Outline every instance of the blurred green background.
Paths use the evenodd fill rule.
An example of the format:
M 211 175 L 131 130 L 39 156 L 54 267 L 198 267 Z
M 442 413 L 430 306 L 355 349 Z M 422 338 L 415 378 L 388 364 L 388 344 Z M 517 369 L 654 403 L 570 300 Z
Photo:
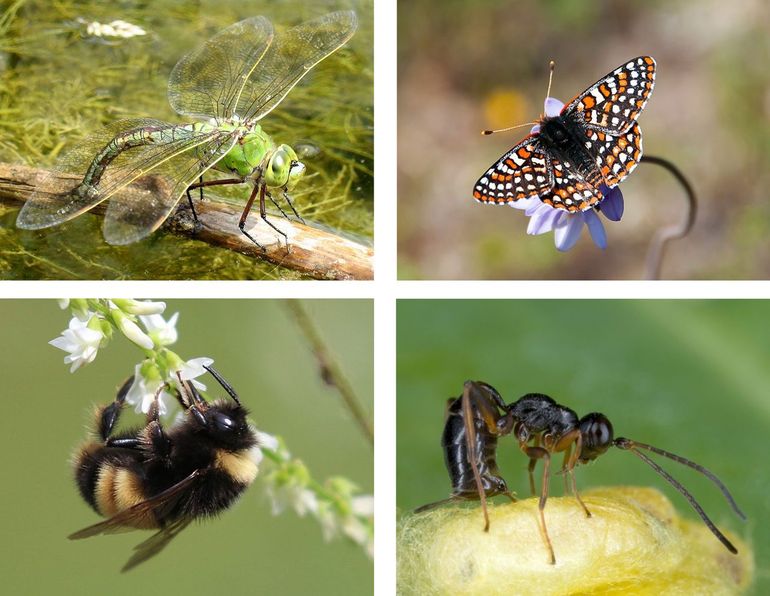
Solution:
M 704 477 L 674 462 L 662 461 L 664 467 L 688 488 L 720 528 L 731 529 L 754 547 L 757 566 L 756 595 L 770 592 L 770 534 L 762 529 L 770 515 L 765 439 L 770 431 L 770 336 L 765 331 L 770 314 L 770 301 L 546 300 L 485 301 L 463 300 L 402 300 L 398 302 L 397 375 L 397 505 L 401 513 L 448 496 L 451 488 L 440 445 L 446 398 L 460 396 L 465 379 L 484 380 L 496 387 L 508 404 L 527 392 L 543 392 L 582 415 L 596 411 L 606 414 L 613 424 L 616 436 L 625 436 L 686 456 L 713 471 L 728 486 L 749 519 L 744 524 L 735 516 L 717 489 Z M 577 469 L 578 489 L 607 485 L 653 486 L 665 492 L 682 514 L 696 520 L 698 516 L 672 487 L 632 455 L 613 448 L 593 464 Z M 498 462 L 510 489 L 528 498 L 527 460 L 510 436 L 498 442 Z M 552 483 L 552 494 L 563 495 L 563 482 L 557 478 Z
M 398 112 L 399 276 L 404 279 L 551 279 L 637 279 L 643 277 L 646 246 L 660 227 L 681 221 L 686 203 L 682 188 L 660 167 L 642 164 L 621 186 L 627 203 L 623 222 L 605 222 L 609 244 L 605 252 L 594 246 L 585 230 L 577 245 L 565 255 L 554 248 L 553 234 L 526 236 L 528 217 L 509 207 L 480 205 L 471 196 L 473 184 L 496 160 L 528 132 L 528 127 L 488 137 L 479 136 L 481 130 L 531 122 L 542 113 L 551 58 L 557 62 L 551 95 L 566 102 L 629 58 L 649 53 L 658 61 L 654 94 L 640 118 L 646 154 L 663 156 L 678 165 L 699 192 L 700 209 L 694 230 L 685 240 L 672 243 L 662 268 L 662 277 L 681 279 L 767 279 L 770 275 L 770 201 L 766 200 L 770 177 L 770 58 L 770 3 L 760 0 L 704 0 L 584 2 L 569 0 L 444 0 L 399 1 Z
M 292 193 L 293 202 L 305 220 L 370 245 L 373 233 L 373 20 L 371 0 L 125 0 L 117 3 L 98 0 L 0 0 L 0 161 L 49 169 L 56 161 L 56 156 L 104 125 L 123 118 L 148 117 L 180 124 L 190 120 L 174 113 L 167 100 L 168 75 L 178 60 L 222 29 L 242 19 L 259 15 L 267 16 L 278 31 L 335 10 L 355 9 L 359 20 L 358 30 L 346 45 L 316 66 L 260 124 L 277 142 L 310 147 L 315 154 L 302 159 L 308 168 L 304 178 Z M 87 213 L 63 225 L 41 231 L 20 231 L 14 227 L 19 205 L 0 206 L 0 278 L 20 279 L 295 279 L 298 273 L 190 238 L 160 232 L 127 247 L 108 246 L 101 235 L 102 218 Z M 86 32 L 89 22 L 110 23 L 118 18 L 143 28 L 148 34 L 125 39 L 97 37 Z M 247 184 L 227 189 L 220 187 L 210 193 L 244 205 L 250 191 Z
M 127 574 L 118 573 L 136 545 L 150 534 L 139 531 L 72 542 L 65 536 L 101 519 L 80 499 L 69 466 L 69 455 L 85 437 L 92 404 L 111 402 L 120 383 L 132 373 L 141 353 L 126 340 L 118 338 L 97 355 L 96 361 L 72 374 L 62 361 L 64 353 L 46 344 L 66 327 L 69 316 L 50 300 L 0 300 L 4 350 L 2 365 L 5 410 L 0 420 L 0 439 L 3 450 L 0 532 L 0 574 L 4 594 L 223 594 L 340 594 L 372 593 L 373 564 L 361 548 L 340 538 L 326 544 L 317 521 L 287 512 L 274 517 L 259 477 L 239 502 L 219 519 L 193 525 L 173 541 L 163 553 Z M 343 406 L 337 392 L 324 384 L 309 346 L 282 302 L 263 300 L 169 300 L 166 315 L 180 312 L 178 341 L 173 348 L 182 357 L 212 356 L 219 371 L 232 383 L 260 429 L 283 437 L 294 456 L 304 460 L 316 480 L 339 475 L 352 479 L 365 494 L 373 492 L 373 451 Z M 302 301 L 366 409 L 372 413 L 372 302 L 361 300 Z M 214 380 L 203 379 L 212 395 L 221 396 Z M 142 419 L 128 410 L 125 415 Z

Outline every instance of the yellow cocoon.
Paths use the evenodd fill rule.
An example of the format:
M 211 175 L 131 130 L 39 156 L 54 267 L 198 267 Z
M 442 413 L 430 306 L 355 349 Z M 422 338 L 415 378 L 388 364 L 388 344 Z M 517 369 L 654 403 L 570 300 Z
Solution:
M 588 519 L 574 497 L 549 497 L 545 510 L 545 518 L 557 562 L 551 566 L 539 529 L 538 499 L 533 498 L 513 503 L 489 504 L 490 531 L 485 533 L 481 507 L 476 501 L 473 507 L 449 505 L 421 514 L 408 514 L 400 521 L 398 533 L 398 593 L 405 595 L 510 595 L 627 594 L 648 595 L 739 594 L 750 585 L 754 569 L 753 555 L 748 546 L 730 533 L 726 533 L 739 551 L 738 555 L 731 554 L 701 521 L 680 518 L 669 500 L 656 489 L 636 487 L 616 487 L 591 490 L 581 495 L 592 516 Z

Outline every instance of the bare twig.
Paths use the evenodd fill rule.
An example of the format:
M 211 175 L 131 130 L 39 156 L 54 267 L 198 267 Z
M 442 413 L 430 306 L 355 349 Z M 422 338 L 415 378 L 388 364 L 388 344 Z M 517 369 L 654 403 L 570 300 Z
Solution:
M 663 158 L 648 155 L 644 155 L 641 161 L 663 167 L 671 173 L 684 188 L 688 202 L 686 217 L 680 224 L 661 228 L 651 240 L 648 250 L 646 262 L 646 279 L 660 279 L 661 266 L 667 243 L 672 240 L 684 238 L 691 230 L 695 222 L 697 211 L 697 198 L 692 186 L 679 169 L 671 162 Z
M 315 326 L 299 300 L 287 300 L 287 306 L 310 344 L 319 364 L 321 376 L 325 383 L 337 389 L 344 403 L 370 444 L 374 445 L 374 434 L 372 422 L 367 415 L 364 408 L 338 365 L 331 355 Z

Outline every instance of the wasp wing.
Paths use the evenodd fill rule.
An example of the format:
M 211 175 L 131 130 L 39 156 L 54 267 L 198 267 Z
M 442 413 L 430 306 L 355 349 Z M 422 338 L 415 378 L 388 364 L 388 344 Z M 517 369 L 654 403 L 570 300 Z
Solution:
M 244 81 L 244 86 L 239 95 L 235 112 L 242 120 L 253 121 L 261 119 L 276 107 L 296 84 L 318 63 L 347 42 L 353 35 L 357 27 L 356 13 L 352 11 L 338 11 L 303 23 L 276 35 L 269 47 L 249 78 Z
M 245 82 L 263 57 L 273 39 L 273 26 L 267 18 L 261 16 L 243 20 L 224 29 L 204 43 L 201 47 L 180 59 L 170 74 L 168 88 L 168 98 L 172 107 L 177 113 L 205 119 L 214 118 L 227 119 L 233 116 Z
M 69 539 L 80 539 L 103 534 L 110 534 L 139 529 L 143 526 L 147 527 L 148 523 L 163 518 L 176 504 L 194 482 L 201 475 L 201 470 L 194 470 L 191 474 L 174 485 L 151 498 L 141 502 L 123 511 L 108 519 L 83 529 L 68 536 Z M 176 521 L 166 526 L 171 527 Z

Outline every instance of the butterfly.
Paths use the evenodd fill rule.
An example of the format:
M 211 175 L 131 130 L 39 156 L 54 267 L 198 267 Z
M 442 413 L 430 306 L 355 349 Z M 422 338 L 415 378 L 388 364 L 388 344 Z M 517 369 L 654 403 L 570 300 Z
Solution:
M 542 116 L 538 128 L 507 152 L 474 184 L 473 196 L 478 202 L 504 204 L 536 196 L 547 205 L 570 212 L 586 211 L 597 205 L 604 198 L 600 186 L 614 187 L 634 170 L 642 157 L 642 136 L 637 120 L 653 91 L 656 63 L 651 56 L 640 56 L 625 63 L 603 77 L 565 105 L 556 117 Z

